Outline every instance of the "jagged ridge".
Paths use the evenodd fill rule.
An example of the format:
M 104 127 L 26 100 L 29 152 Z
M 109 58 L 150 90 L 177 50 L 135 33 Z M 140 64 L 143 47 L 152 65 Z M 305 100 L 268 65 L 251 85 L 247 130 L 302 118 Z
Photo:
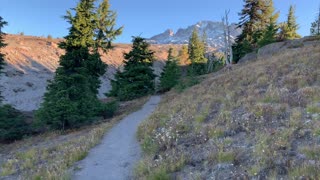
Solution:
M 193 30 L 197 28 L 201 37 L 204 33 L 206 34 L 207 44 L 212 47 L 219 49 L 220 49 L 225 46 L 224 45 L 223 32 L 223 26 L 222 22 L 205 21 L 201 21 L 197 23 L 186 28 L 179 28 L 175 34 L 173 30 L 169 29 L 162 33 L 154 36 L 147 40 L 151 43 L 156 44 L 187 44 L 191 35 Z M 233 40 L 241 33 L 241 29 L 237 28 L 236 24 L 232 24 L 230 25 L 231 29 L 231 33 Z

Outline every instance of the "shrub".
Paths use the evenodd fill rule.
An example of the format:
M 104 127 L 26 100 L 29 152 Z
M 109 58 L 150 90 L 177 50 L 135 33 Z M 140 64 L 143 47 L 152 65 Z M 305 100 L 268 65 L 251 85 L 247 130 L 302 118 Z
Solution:
M 1 107 L 0 108 L 0 141 L 9 141 L 18 140 L 22 138 L 23 136 L 28 134 L 30 129 L 29 128 L 28 124 L 24 121 L 23 115 L 18 111 L 9 105 L 5 105 Z
M 54 38 L 50 35 L 48 35 L 47 38 L 48 40 L 52 40 Z
M 181 72 L 180 68 L 175 60 L 171 61 L 168 61 L 162 73 L 161 72 L 160 83 L 160 91 L 162 91 L 163 92 L 168 91 L 172 88 L 177 84 L 178 84 L 181 74 Z
M 101 105 L 101 109 L 100 114 L 104 119 L 113 117 L 116 112 L 118 109 L 119 105 L 117 101 L 113 101 L 113 102 L 106 103 Z

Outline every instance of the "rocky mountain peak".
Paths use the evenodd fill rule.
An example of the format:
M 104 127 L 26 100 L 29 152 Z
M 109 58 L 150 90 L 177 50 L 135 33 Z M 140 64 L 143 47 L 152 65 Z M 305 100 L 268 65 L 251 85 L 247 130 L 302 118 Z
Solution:
M 151 43 L 154 44 L 187 44 L 192 33 L 195 28 L 198 29 L 199 35 L 203 36 L 205 33 L 207 38 L 206 40 L 208 45 L 215 48 L 220 49 L 224 47 L 223 30 L 223 26 L 222 22 L 206 21 L 200 21 L 195 24 L 187 27 L 185 28 L 181 28 L 176 31 L 176 33 L 171 29 L 169 29 L 164 32 L 154 36 L 147 40 Z M 233 39 L 234 39 L 241 33 L 241 29 L 237 28 L 238 27 L 234 24 L 230 24 L 231 30 L 231 34 Z

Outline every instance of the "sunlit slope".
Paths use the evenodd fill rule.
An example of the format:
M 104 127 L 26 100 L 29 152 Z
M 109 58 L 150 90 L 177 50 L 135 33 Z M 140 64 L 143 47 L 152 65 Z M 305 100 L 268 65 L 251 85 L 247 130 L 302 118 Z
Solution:
M 59 48 L 58 45 L 63 39 L 56 39 L 40 37 L 13 35 L 5 35 L 5 42 L 9 45 L 3 49 L 3 53 L 7 56 L 5 58 L 7 65 L 4 71 L 4 75 L 0 79 L 0 83 L 5 102 L 13 105 L 20 110 L 28 111 L 37 109 L 42 100 L 42 97 L 46 89 L 47 81 L 53 78 L 54 72 L 58 66 L 59 57 L 64 54 L 64 51 Z M 123 53 L 131 50 L 131 44 L 115 44 L 113 49 L 106 54 L 102 54 L 102 60 L 109 65 L 108 72 L 101 78 L 102 84 L 99 93 L 100 97 L 104 97 L 103 94 L 110 90 L 110 83 L 109 79 L 112 78 L 116 68 L 123 64 Z M 150 47 L 155 53 L 155 60 L 164 61 L 167 57 L 167 51 L 171 45 L 153 45 Z M 177 50 L 182 46 L 178 45 L 173 45 Z M 158 67 L 162 63 L 159 63 L 155 66 Z M 160 71 L 156 67 L 156 72 Z
M 222 70 L 216 73 L 207 75 L 204 81 L 180 94 L 173 91 L 165 95 L 160 106 L 153 115 L 140 126 L 138 136 L 147 157 L 137 165 L 136 172 L 138 177 L 152 178 L 159 177 L 183 179 L 230 179 L 239 178 L 244 179 L 273 178 L 296 179 L 300 177 L 315 179 L 320 179 L 320 42 L 311 38 L 293 41 L 289 41 L 281 45 L 279 43 L 267 46 L 243 63 Z

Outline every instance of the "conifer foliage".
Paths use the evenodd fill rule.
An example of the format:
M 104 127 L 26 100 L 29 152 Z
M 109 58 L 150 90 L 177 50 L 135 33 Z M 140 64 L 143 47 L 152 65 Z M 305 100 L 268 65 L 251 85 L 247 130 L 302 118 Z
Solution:
M 265 6 L 264 10 L 265 10 L 263 14 L 261 32 L 262 30 L 261 36 L 258 41 L 257 43 L 258 47 L 261 47 L 274 42 L 277 40 L 277 33 L 279 29 L 278 24 L 277 26 L 277 21 L 279 17 L 279 12 L 275 12 L 275 10 L 273 0 L 265 0 L 264 5 Z
M 176 85 L 177 85 L 180 79 L 181 75 L 181 70 L 178 64 L 177 60 L 172 54 L 173 49 L 171 47 L 168 52 L 168 56 L 167 61 L 160 78 L 160 91 L 163 92 L 167 91 L 174 87 Z
M 22 114 L 22 113 L 12 107 L 13 106 L 7 105 L 1 105 L 0 108 L 0 142 L 8 142 L 21 139 L 22 137 L 29 134 L 30 130 L 30 126 L 26 123 Z
M 69 30 L 69 34 L 65 37 L 65 41 L 59 44 L 60 48 L 65 49 L 66 53 L 60 57 L 60 66 L 56 71 L 54 78 L 47 87 L 47 91 L 44 97 L 44 101 L 41 105 L 40 109 L 37 111 L 36 116 L 40 123 L 44 123 L 53 129 L 61 129 L 74 128 L 84 124 L 89 123 L 102 112 L 103 106 L 99 101 L 97 97 L 98 89 L 100 85 L 99 77 L 105 73 L 107 66 L 101 60 L 98 50 L 100 48 L 104 49 L 109 47 L 105 43 L 109 45 L 115 36 L 121 32 L 121 29 L 113 30 L 114 23 L 105 23 L 110 21 L 114 21 L 114 15 L 112 20 L 107 19 L 111 17 L 100 15 L 110 13 L 108 6 L 104 5 L 109 1 L 104 0 L 100 6 L 98 14 L 94 4 L 96 0 L 80 0 L 76 8 L 74 8 L 75 16 L 69 10 L 64 18 L 72 25 Z M 108 8 L 100 8 L 103 6 Z
M 277 34 L 278 28 L 276 23 L 272 22 L 270 22 L 270 23 L 267 27 L 265 31 L 263 32 L 262 37 L 258 43 L 259 47 L 261 47 L 274 42 L 277 40 Z
M 108 96 L 116 97 L 120 100 L 130 100 L 150 94 L 154 92 L 155 88 L 155 82 L 154 80 L 156 76 L 154 75 L 152 67 L 154 60 L 154 52 L 149 49 L 149 45 L 144 38 L 138 37 L 133 37 L 133 45 L 132 50 L 128 53 L 124 54 L 125 61 L 124 62 L 124 67 L 123 71 L 118 71 L 115 75 L 115 79 L 111 81 L 112 89 L 107 95 Z
M 96 39 L 96 49 L 100 48 L 105 51 L 111 48 L 112 48 L 111 43 L 115 38 L 117 36 L 121 34 L 122 32 L 123 27 L 116 29 L 115 30 L 116 20 L 116 12 L 110 10 L 110 5 L 108 0 L 104 0 L 100 5 L 98 8 L 97 13 L 97 29 L 95 33 Z
M 280 29 L 280 39 L 283 40 L 290 39 L 294 39 L 301 38 L 301 37 L 297 32 L 297 31 L 299 28 L 298 23 L 297 25 L 295 14 L 295 10 L 294 6 L 291 5 L 289 9 L 289 13 L 287 19 L 287 21 L 281 24 Z
M 190 38 L 188 48 L 189 59 L 191 60 L 190 71 L 191 74 L 194 75 L 200 75 L 206 73 L 206 68 L 207 60 L 205 57 L 205 45 L 204 43 L 199 37 L 197 29 L 194 29 L 194 30 Z
M 238 25 L 238 27 L 243 29 L 242 34 L 239 35 L 236 40 L 236 44 L 233 47 L 234 58 L 236 62 L 246 54 L 254 50 L 255 49 L 267 44 L 273 42 L 276 37 L 276 33 L 278 29 L 276 24 L 279 16 L 279 13 L 275 11 L 272 0 L 244 0 L 245 4 L 240 14 L 240 22 Z
M 190 61 L 188 53 L 188 46 L 185 45 L 184 44 L 178 54 L 179 62 L 182 66 L 185 66 L 190 64 Z
M 319 36 L 320 34 L 320 7 L 319 10 L 318 9 L 316 20 L 313 22 L 312 22 L 310 30 L 310 34 L 313 36 Z

